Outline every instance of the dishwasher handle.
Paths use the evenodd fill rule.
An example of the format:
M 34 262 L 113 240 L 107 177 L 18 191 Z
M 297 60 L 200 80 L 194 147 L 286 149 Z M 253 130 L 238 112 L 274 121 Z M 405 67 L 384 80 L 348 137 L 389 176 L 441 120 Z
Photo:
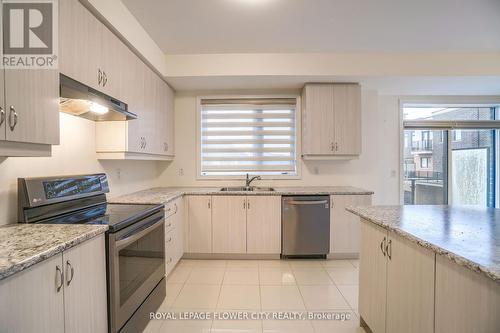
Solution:
M 286 204 L 293 205 L 315 205 L 326 204 L 329 202 L 326 200 L 305 201 L 289 200 L 291 201 L 286 201 Z

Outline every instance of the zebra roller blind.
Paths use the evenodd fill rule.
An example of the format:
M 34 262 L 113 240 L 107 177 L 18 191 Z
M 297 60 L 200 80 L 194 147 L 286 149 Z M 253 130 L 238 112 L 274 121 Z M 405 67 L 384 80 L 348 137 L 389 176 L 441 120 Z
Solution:
M 296 156 L 296 98 L 259 98 L 257 99 L 201 99 L 201 143 L 200 170 L 202 176 L 257 174 L 262 175 L 297 175 Z

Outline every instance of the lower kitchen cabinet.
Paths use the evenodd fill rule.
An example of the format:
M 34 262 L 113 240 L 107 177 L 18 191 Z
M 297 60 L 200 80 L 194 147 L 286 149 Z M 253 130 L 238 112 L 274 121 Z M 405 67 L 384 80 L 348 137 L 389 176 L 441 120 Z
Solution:
M 212 196 L 212 202 L 213 206 L 212 213 L 212 238 L 213 242 L 212 253 L 246 253 L 246 200 L 246 196 Z
M 181 197 L 166 205 L 165 237 L 166 265 L 166 271 L 167 275 L 172 271 L 183 255 L 184 251 L 184 199 Z
M 385 332 L 390 333 L 407 332 L 434 332 L 434 270 L 435 256 L 434 252 L 423 248 L 377 226 L 370 222 L 361 222 L 361 242 L 359 300 L 359 312 L 366 325 L 375 333 Z
M 436 255 L 435 315 L 435 333 L 442 333 L 452 332 L 456 333 L 477 332 L 486 333 L 495 333 L 500 331 L 500 284 L 467 268 L 458 265 L 441 255 Z
M 0 332 L 107 332 L 107 310 L 105 244 L 104 234 L 95 238 L 39 263 L 0 282 L 0 298 L 5 306 L 0 307 Z
M 359 313 L 364 321 L 370 328 L 373 333 L 381 333 L 386 331 L 386 306 L 387 260 L 383 250 L 384 244 L 387 240 L 387 231 L 371 223 L 361 223 L 360 227 L 361 231 L 361 242 L 359 272 Z
M 247 253 L 260 254 L 281 254 L 281 196 L 248 196 L 247 199 L 246 227 L 247 245 Z
M 247 195 L 191 196 L 187 197 L 187 224 L 185 249 L 187 253 L 196 254 L 280 254 L 281 250 L 281 196 Z
M 434 297 L 435 253 L 407 240 L 389 233 L 387 260 L 387 322 L 386 332 L 391 333 L 407 332 L 410 333 L 433 332 L 434 326 Z
M 64 282 L 58 273 L 63 269 L 62 260 L 62 253 L 48 259 L 0 282 L 0 298 L 2 302 L 0 309 L 0 331 L 5 332 L 51 332 L 53 333 L 64 332 L 64 299 L 62 285 Z M 60 285 L 62 289 L 58 289 Z
M 187 219 L 188 223 L 186 248 L 188 253 L 212 253 L 212 201 L 211 196 L 187 196 Z
M 65 313 L 65 332 L 107 332 L 107 300 L 106 277 L 106 264 L 104 235 L 103 235 L 68 250 L 63 253 L 63 265 L 65 269 L 64 301 Z
M 360 253 L 360 218 L 344 209 L 349 206 L 364 206 L 371 205 L 371 195 L 331 195 L 330 200 L 331 205 L 330 216 L 330 255 L 340 256 L 355 257 Z

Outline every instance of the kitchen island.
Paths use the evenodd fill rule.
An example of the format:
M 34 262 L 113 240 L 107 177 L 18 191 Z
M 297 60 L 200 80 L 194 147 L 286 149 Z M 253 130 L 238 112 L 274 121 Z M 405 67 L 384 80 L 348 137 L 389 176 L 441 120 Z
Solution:
M 348 207 L 347 210 L 361 217 L 360 286 L 359 312 L 363 323 L 375 332 L 500 332 L 500 232 L 500 209 L 448 206 L 369 206 L 363 207 Z

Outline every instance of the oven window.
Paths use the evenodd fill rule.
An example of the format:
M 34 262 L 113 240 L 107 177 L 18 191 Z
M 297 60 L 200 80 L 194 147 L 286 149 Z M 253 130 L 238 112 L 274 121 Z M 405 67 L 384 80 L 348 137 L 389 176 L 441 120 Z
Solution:
M 134 293 L 138 288 L 155 275 L 154 273 L 160 270 L 164 271 L 164 233 L 153 231 L 119 251 L 119 277 L 120 299 L 120 305 L 123 305 Z

